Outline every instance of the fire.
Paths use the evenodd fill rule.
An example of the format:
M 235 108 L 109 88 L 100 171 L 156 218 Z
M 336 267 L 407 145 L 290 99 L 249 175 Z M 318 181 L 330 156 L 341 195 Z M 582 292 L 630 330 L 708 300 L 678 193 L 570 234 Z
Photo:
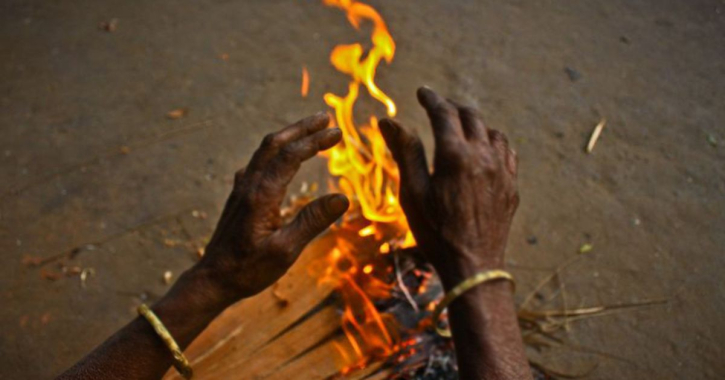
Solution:
M 305 98 L 308 94 L 309 90 L 309 75 L 308 71 L 306 67 L 303 67 L 302 72 L 301 92 L 301 96 Z
M 382 60 L 391 64 L 395 53 L 395 43 L 384 21 L 377 11 L 369 5 L 353 0 L 323 0 L 324 4 L 344 11 L 350 24 L 358 30 L 364 22 L 372 23 L 371 48 L 366 52 L 360 43 L 335 46 L 329 59 L 335 69 L 349 77 L 347 95 L 324 94 L 324 101 L 332 110 L 334 124 L 342 130 L 343 142 L 323 154 L 328 160 L 328 171 L 338 179 L 331 185 L 332 190 L 344 193 L 351 201 L 351 207 L 341 224 L 333 229 L 337 243 L 324 260 L 320 281 L 332 281 L 345 305 L 341 323 L 347 341 L 335 344 L 344 361 L 343 374 L 365 366 L 373 360 L 387 358 L 401 348 L 394 320 L 375 308 L 374 301 L 389 298 L 394 286 L 378 277 L 379 273 L 393 273 L 393 268 L 381 268 L 379 258 L 400 248 L 413 247 L 415 243 L 400 205 L 398 191 L 400 178 L 397 166 L 387 148 L 378 126 L 378 119 L 373 115 L 367 116 L 368 122 L 355 126 L 354 108 L 363 87 L 370 97 L 383 105 L 388 116 L 393 117 L 397 111 L 396 104 L 375 82 L 376 71 Z

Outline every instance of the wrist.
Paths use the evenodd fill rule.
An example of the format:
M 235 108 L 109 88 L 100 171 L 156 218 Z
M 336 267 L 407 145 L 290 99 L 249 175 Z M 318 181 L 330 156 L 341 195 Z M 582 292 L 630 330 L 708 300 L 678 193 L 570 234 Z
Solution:
M 208 268 L 197 264 L 182 274 L 163 299 L 158 302 L 157 306 L 162 306 L 165 304 L 170 304 L 183 303 L 187 309 L 197 312 L 203 315 L 216 316 L 233 303 L 225 294 L 215 280 L 212 271 Z
M 485 249 L 479 249 L 475 251 L 469 250 L 455 250 L 451 251 L 444 256 L 450 258 L 436 268 L 437 272 L 446 291 L 450 291 L 454 287 L 462 282 L 478 273 L 490 270 L 500 270 L 505 269 L 504 260 L 504 247 L 493 247 Z

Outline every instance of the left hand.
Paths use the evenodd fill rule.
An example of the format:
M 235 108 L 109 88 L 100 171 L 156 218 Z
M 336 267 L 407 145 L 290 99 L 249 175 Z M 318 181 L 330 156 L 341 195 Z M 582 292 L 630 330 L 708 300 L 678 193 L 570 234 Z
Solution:
M 339 128 L 326 128 L 330 118 L 324 113 L 319 113 L 266 136 L 247 167 L 236 173 L 233 191 L 228 199 L 215 232 L 206 249 L 204 256 L 195 269 L 206 273 L 205 277 L 211 285 L 216 296 L 221 296 L 222 302 L 229 304 L 258 293 L 274 283 L 285 274 L 307 244 L 336 220 L 348 209 L 349 201 L 344 195 L 338 194 L 324 196 L 315 200 L 302 209 L 291 223 L 284 225 L 280 212 L 280 206 L 285 196 L 286 188 L 299 168 L 302 162 L 337 144 L 343 138 Z

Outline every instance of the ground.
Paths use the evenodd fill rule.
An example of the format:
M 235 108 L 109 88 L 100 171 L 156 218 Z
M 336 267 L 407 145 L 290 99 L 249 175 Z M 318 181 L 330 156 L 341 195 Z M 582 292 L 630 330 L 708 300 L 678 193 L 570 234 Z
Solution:
M 542 354 L 546 363 L 569 372 L 587 371 L 586 378 L 716 379 L 725 376 L 724 328 L 720 325 L 725 306 L 721 277 L 725 266 L 725 106 L 725 2 L 719 0 L 507 1 L 373 1 L 388 23 L 398 48 L 394 63 L 379 68 L 379 84 L 398 102 L 400 121 L 415 128 L 431 149 L 432 137 L 413 91 L 422 84 L 479 108 L 488 124 L 505 132 L 520 155 L 521 203 L 510 238 L 507 262 L 519 281 L 519 301 L 547 274 L 589 242 L 594 249 L 563 272 L 569 307 L 607 305 L 666 299 L 667 303 L 570 323 L 566 348 Z M 0 7 L 0 172 L 2 197 L 0 205 L 0 326 L 0 378 L 49 378 L 68 367 L 134 316 L 135 305 L 159 297 L 168 287 L 161 279 L 167 270 L 176 276 L 195 262 L 194 248 L 176 242 L 202 241 L 212 230 L 236 169 L 242 167 L 264 135 L 324 107 L 323 92 L 344 92 L 347 80 L 327 63 L 334 44 L 366 40 L 366 31 L 354 32 L 340 12 L 315 1 L 87 1 L 77 2 L 5 0 Z M 317 159 L 305 167 L 296 180 L 325 183 L 324 161 Z M 582 151 L 593 128 L 604 117 L 608 123 L 592 154 Z M 63 267 L 91 268 L 83 287 L 78 275 L 55 279 Z M 310 96 L 299 96 L 301 66 L 310 69 Z M 165 114 L 186 107 L 188 115 L 174 121 Z M 59 257 L 41 267 L 31 265 L 34 258 Z M 114 32 L 98 26 L 114 19 Z

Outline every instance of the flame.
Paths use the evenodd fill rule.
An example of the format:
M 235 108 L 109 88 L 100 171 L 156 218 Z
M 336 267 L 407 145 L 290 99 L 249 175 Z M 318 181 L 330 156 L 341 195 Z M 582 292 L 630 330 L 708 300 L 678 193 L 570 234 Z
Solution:
M 309 74 L 307 68 L 303 66 L 302 71 L 301 93 L 301 97 L 305 97 L 308 95 L 309 89 Z
M 372 23 L 371 48 L 366 52 L 360 43 L 335 46 L 331 53 L 330 61 L 334 68 L 349 77 L 347 95 L 324 94 L 324 101 L 332 110 L 334 124 L 341 129 L 343 136 L 342 142 L 323 154 L 328 160 L 328 171 L 338 179 L 332 186 L 332 190 L 342 192 L 352 201 L 350 209 L 340 226 L 332 230 L 336 235 L 336 245 L 326 257 L 320 281 L 333 281 L 345 305 L 341 323 L 348 344 L 334 344 L 346 364 L 341 370 L 343 374 L 365 366 L 373 360 L 385 358 L 393 354 L 401 347 L 393 322 L 388 321 L 389 317 L 377 311 L 374 300 L 388 298 L 393 286 L 375 276 L 386 271 L 377 270 L 373 262 L 377 256 L 388 254 L 398 248 L 416 245 L 400 205 L 398 191 L 400 178 L 397 166 L 387 148 L 378 126 L 378 119 L 373 115 L 367 116 L 368 122 L 359 126 L 355 125 L 354 108 L 363 86 L 371 98 L 384 105 L 387 116 L 395 116 L 397 109 L 394 101 L 374 83 L 377 69 L 382 60 L 389 64 L 394 59 L 395 43 L 384 21 L 377 11 L 369 5 L 353 0 L 323 0 L 324 4 L 344 11 L 350 24 L 358 30 L 365 21 Z

